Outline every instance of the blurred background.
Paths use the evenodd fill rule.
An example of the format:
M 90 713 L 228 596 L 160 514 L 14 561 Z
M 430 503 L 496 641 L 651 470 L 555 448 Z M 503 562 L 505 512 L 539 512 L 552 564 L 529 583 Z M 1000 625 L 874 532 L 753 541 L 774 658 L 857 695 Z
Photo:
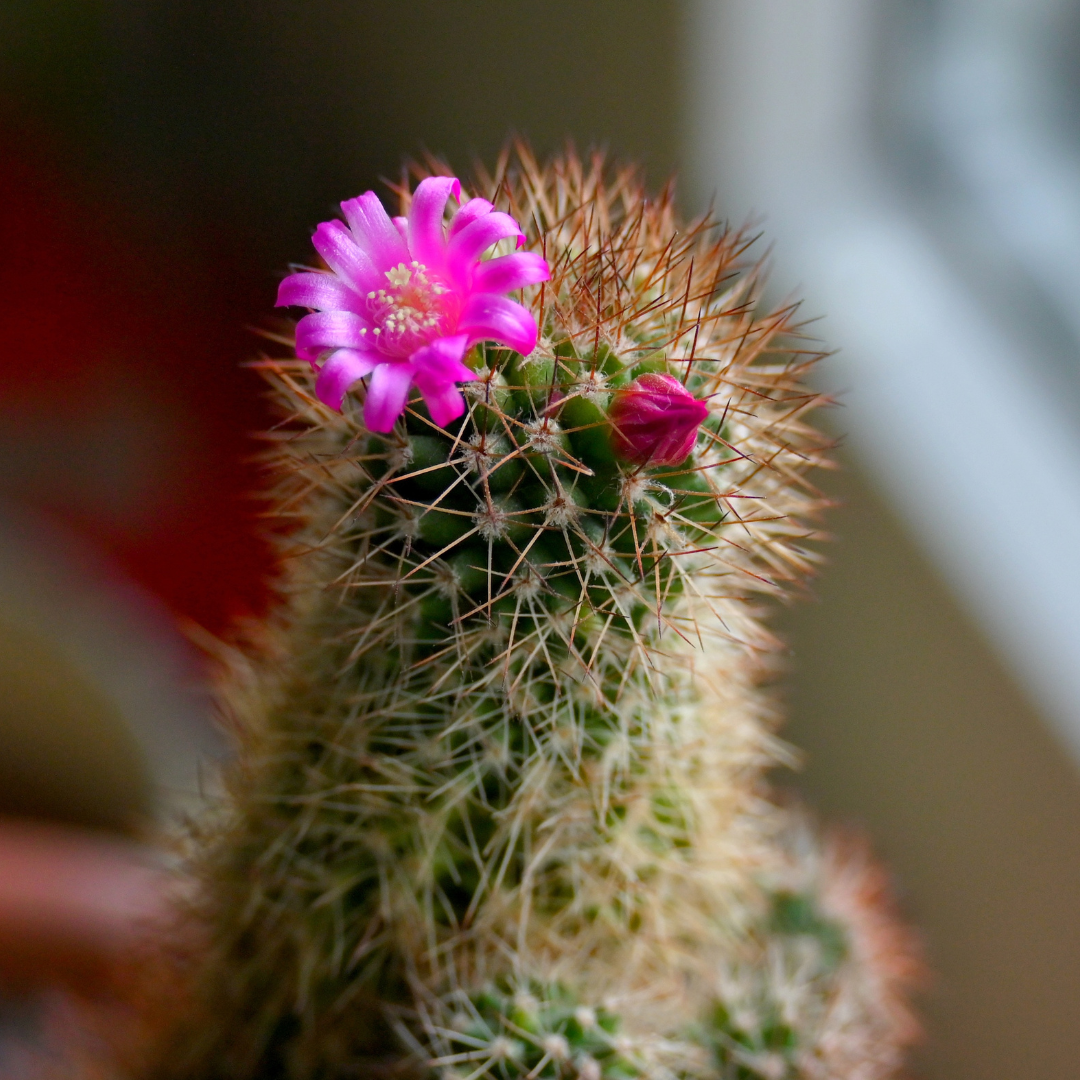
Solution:
M 811 599 L 779 614 L 792 650 L 787 737 L 803 751 L 804 768 L 789 778 L 827 818 L 866 826 L 894 873 L 906 912 L 923 930 L 935 978 L 923 1002 L 929 1034 L 915 1073 L 942 1080 L 1075 1077 L 1080 1050 L 1080 206 L 1080 0 L 518 0 L 306 0 L 5 0 L 0 6 L 0 288 L 5 304 L 0 401 L 0 1077 L 16 1076 L 48 1048 L 71 995 L 106 996 L 134 924 L 159 910 L 153 825 L 193 805 L 222 747 L 211 726 L 196 641 L 262 611 L 271 556 L 259 537 L 253 433 L 269 421 L 257 378 L 247 370 L 288 262 L 307 258 L 310 232 L 343 199 L 398 175 L 403 157 L 435 150 L 463 170 L 519 131 L 543 153 L 572 139 L 640 162 L 654 184 L 679 169 L 684 209 L 761 220 L 773 247 L 775 295 L 799 291 L 822 339 L 839 350 L 820 377 L 841 403 L 827 421 L 844 441 L 826 488 L 844 503 L 829 521 L 838 538 Z

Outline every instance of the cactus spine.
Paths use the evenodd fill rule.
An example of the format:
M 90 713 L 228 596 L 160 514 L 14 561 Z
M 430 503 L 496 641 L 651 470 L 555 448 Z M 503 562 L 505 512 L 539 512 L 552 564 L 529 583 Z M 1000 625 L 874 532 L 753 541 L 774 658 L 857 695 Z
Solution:
M 477 346 L 466 416 L 441 430 L 417 401 L 387 436 L 364 431 L 355 395 L 339 415 L 317 402 L 306 363 L 263 361 L 285 418 L 272 435 L 276 513 L 288 526 L 282 604 L 249 666 L 225 688 L 242 744 L 219 818 L 206 826 L 197 857 L 208 942 L 187 1015 L 154 1074 L 183 1078 L 330 1077 L 393 1073 L 461 1079 L 891 1076 L 910 1026 L 897 996 L 904 964 L 878 965 L 850 910 L 828 909 L 827 859 L 808 835 L 782 843 L 785 815 L 768 801 L 761 774 L 782 757 L 771 699 L 759 686 L 776 650 L 756 605 L 807 574 L 819 496 L 803 477 L 825 448 L 804 417 L 819 401 L 801 382 L 815 356 L 800 349 L 790 309 L 761 314 L 759 272 L 744 260 L 749 238 L 702 221 L 681 230 L 669 191 L 647 200 L 635 174 L 561 156 L 542 168 L 521 148 L 477 181 L 477 191 L 514 215 L 552 266 L 552 280 L 523 291 L 542 332 L 532 355 Z M 644 372 L 672 375 L 710 406 L 690 458 L 675 467 L 632 464 L 613 455 L 607 412 L 612 394 Z

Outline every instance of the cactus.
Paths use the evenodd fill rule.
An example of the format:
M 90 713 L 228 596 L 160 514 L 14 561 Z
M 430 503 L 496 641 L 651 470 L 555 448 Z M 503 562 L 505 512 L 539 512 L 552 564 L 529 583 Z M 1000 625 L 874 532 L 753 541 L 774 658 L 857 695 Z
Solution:
M 375 362 L 341 352 L 334 375 L 318 321 L 303 333 L 299 358 L 260 360 L 283 418 L 268 437 L 285 566 L 277 611 L 222 689 L 240 747 L 215 817 L 201 824 L 194 856 L 203 944 L 187 1001 L 146 1073 L 189 1080 L 414 1075 L 455 1080 L 890 1077 L 913 1030 L 902 996 L 911 971 L 906 943 L 875 898 L 874 871 L 825 853 L 810 829 L 769 799 L 763 773 L 789 756 L 774 734 L 778 710 L 764 685 L 778 648 L 762 619 L 762 602 L 806 578 L 821 499 L 805 476 L 827 449 L 805 418 L 821 401 L 802 381 L 817 355 L 798 334 L 793 309 L 762 310 L 760 266 L 746 255 L 752 238 L 704 219 L 681 229 L 670 188 L 647 199 L 637 173 L 564 154 L 542 167 L 520 146 L 476 179 L 476 190 L 520 224 L 537 273 L 516 293 L 540 331 L 533 349 L 475 343 L 450 381 L 425 383 L 397 421 L 378 403 L 364 423 L 360 378 Z

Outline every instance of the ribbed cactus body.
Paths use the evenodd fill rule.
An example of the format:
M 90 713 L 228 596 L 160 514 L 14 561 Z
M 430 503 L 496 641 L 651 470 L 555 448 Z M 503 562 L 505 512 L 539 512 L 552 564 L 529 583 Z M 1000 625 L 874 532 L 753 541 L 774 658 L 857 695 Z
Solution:
M 246 675 L 227 688 L 242 743 L 221 816 L 203 837 L 199 863 L 210 946 L 195 989 L 195 1012 L 170 1047 L 159 1074 L 188 1077 L 345 1077 L 383 1071 L 465 1078 L 841 1076 L 827 1046 L 831 1011 L 842 997 L 847 1027 L 876 1046 L 882 1065 L 850 1076 L 889 1076 L 903 1025 L 893 1009 L 895 973 L 873 984 L 849 918 L 828 912 L 812 852 L 780 845 L 784 816 L 766 799 L 761 773 L 780 758 L 771 700 L 758 688 L 775 648 L 754 603 L 806 574 L 818 496 L 802 477 L 824 445 L 803 419 L 817 400 L 800 382 L 812 359 L 791 335 L 790 312 L 760 313 L 758 274 L 744 263 L 746 238 L 702 222 L 681 231 L 668 192 L 649 202 L 631 172 L 606 177 L 570 156 L 541 169 L 523 152 L 480 181 L 479 192 L 514 215 L 552 268 L 552 280 L 523 291 L 542 332 L 532 355 L 481 345 L 471 352 L 466 416 L 440 429 L 417 401 L 388 435 L 364 431 L 355 399 L 338 415 L 316 401 L 307 363 L 265 361 L 285 418 L 273 435 L 276 513 L 288 525 L 282 605 Z M 677 465 L 634 464 L 613 453 L 610 396 L 646 372 L 673 376 L 710 408 L 689 456 Z

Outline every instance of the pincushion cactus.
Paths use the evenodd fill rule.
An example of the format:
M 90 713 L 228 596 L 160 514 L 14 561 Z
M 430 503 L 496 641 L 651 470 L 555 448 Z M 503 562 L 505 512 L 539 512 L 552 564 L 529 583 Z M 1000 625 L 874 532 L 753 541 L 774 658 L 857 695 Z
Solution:
M 796 335 L 792 309 L 762 312 L 760 269 L 746 259 L 749 237 L 702 220 L 682 229 L 669 190 L 649 200 L 635 174 L 561 156 L 542 168 L 521 148 L 478 177 L 471 201 L 448 176 L 402 186 L 395 228 L 371 192 L 342 206 L 349 225 L 321 225 L 315 243 L 328 266 L 286 279 L 280 300 L 317 310 L 299 321 L 296 358 L 263 360 L 283 418 L 269 437 L 285 557 L 279 609 L 223 690 L 240 745 L 217 816 L 201 825 L 193 864 L 202 887 L 197 917 L 205 938 L 187 1002 L 146 1074 L 181 1078 L 313 1078 L 400 1074 L 456 1079 L 889 1077 L 913 1029 L 901 993 L 911 968 L 900 933 L 867 894 L 870 872 L 823 853 L 812 833 L 769 799 L 762 774 L 785 757 L 773 700 L 763 687 L 778 646 L 762 621 L 761 603 L 807 575 L 821 499 L 804 477 L 826 448 L 805 417 L 820 401 L 801 381 L 815 358 Z M 393 347 L 367 345 L 394 305 L 406 306 Z M 524 250 L 478 258 L 505 239 Z M 445 225 L 442 206 L 452 196 L 461 206 Z

